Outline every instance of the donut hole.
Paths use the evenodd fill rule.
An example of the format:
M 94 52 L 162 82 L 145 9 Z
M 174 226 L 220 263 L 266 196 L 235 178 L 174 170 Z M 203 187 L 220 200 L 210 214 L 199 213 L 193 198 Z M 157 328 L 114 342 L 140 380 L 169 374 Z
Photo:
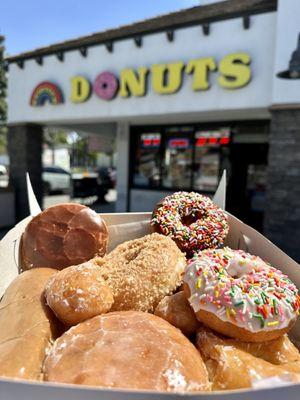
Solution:
M 246 275 L 245 271 L 240 271 L 232 270 L 231 271 L 230 266 L 227 271 L 228 275 L 232 278 L 234 279 L 238 279 L 242 278 Z
M 245 261 L 245 259 L 239 257 L 235 257 L 231 259 L 227 268 L 227 272 L 229 276 L 230 276 L 234 279 L 240 279 L 247 275 L 251 274 L 252 272 L 253 267 L 251 263 Z
M 196 222 L 200 219 L 202 218 L 202 216 L 200 212 L 195 212 L 187 215 L 183 215 L 181 218 L 182 225 L 189 226 Z

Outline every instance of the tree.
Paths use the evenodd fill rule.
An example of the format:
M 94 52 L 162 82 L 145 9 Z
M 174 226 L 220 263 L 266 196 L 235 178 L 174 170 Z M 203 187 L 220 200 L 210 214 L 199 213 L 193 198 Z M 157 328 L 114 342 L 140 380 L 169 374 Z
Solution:
M 4 54 L 5 49 L 4 44 L 5 37 L 0 35 L 0 154 L 6 153 L 7 131 L 7 105 L 6 101 L 7 89 L 7 83 L 5 67 Z
M 44 142 L 47 146 L 52 152 L 52 164 L 56 163 L 55 162 L 55 149 L 63 145 L 63 146 L 68 147 L 68 143 L 67 138 L 68 134 L 63 130 L 59 128 L 53 127 L 45 127 L 44 129 L 44 133 L 43 138 Z
M 67 136 L 68 136 L 67 132 L 62 129 L 54 127 L 46 127 L 44 130 L 44 143 L 46 143 L 50 148 L 62 145 L 64 145 L 68 144 Z

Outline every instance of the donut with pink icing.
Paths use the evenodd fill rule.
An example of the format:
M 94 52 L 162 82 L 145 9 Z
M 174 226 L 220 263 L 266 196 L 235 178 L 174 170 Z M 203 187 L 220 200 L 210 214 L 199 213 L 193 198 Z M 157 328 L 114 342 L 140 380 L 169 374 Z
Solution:
M 300 301 L 297 288 L 286 275 L 265 262 L 260 258 L 240 250 L 235 250 L 225 247 L 224 249 L 212 250 L 206 250 L 194 257 L 187 266 L 184 275 L 185 292 L 190 304 L 199 320 L 212 329 L 220 333 L 240 340 L 252 342 L 261 342 L 276 339 L 288 331 L 294 324 L 299 313 Z
M 97 76 L 94 83 L 93 88 L 94 91 L 97 96 L 104 100 L 112 100 L 116 95 L 118 90 L 118 86 L 119 86 L 118 80 L 115 75 L 108 71 L 104 71 Z

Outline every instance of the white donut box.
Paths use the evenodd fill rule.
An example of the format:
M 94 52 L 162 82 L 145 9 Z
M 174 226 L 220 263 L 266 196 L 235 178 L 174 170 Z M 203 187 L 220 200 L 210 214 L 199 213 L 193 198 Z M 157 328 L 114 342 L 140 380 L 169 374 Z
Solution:
M 75 385 L 48 383 L 9 379 L 0 379 L 0 400 L 133 400 L 179 400 L 183 399 L 216 400 L 264 400 L 268 399 L 277 400 L 300 400 L 300 384 L 293 384 L 282 380 L 279 376 L 254 383 L 253 388 L 245 390 L 225 391 L 188 394 L 180 394 L 144 391 L 136 391 L 108 389 Z M 235 249 L 242 249 L 259 256 L 287 274 L 300 290 L 300 266 L 276 246 L 259 233 L 233 216 L 228 213 L 230 230 L 225 244 Z M 28 177 L 28 192 L 31 215 L 19 223 L 7 233 L 0 243 L 0 298 L 13 279 L 17 276 L 19 269 L 19 244 L 21 235 L 30 219 L 40 211 Z M 143 236 L 149 232 L 149 220 L 152 213 L 115 213 L 115 214 L 101 214 L 108 226 L 110 238 L 109 251 L 124 241 Z M 225 172 L 213 199 L 220 207 L 225 208 L 226 179 Z M 300 318 L 290 334 L 294 341 L 300 344 Z

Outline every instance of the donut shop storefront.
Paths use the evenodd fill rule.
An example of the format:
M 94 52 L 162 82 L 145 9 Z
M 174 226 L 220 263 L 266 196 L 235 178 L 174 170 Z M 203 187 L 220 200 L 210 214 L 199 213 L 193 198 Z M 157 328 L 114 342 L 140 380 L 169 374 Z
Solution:
M 299 177 L 299 140 L 294 127 L 300 123 L 300 81 L 297 77 L 297 65 L 290 60 L 299 49 L 298 36 L 300 19 L 297 0 L 262 1 L 250 0 L 241 5 L 237 0 L 229 1 L 201 6 L 50 46 L 7 58 L 9 69 L 9 129 L 10 179 L 16 191 L 18 217 L 22 218 L 27 213 L 24 173 L 29 170 L 37 196 L 41 200 L 41 147 L 43 126 L 61 127 L 105 138 L 115 143 L 117 158 L 117 194 L 116 211 L 148 211 L 165 195 L 176 190 L 193 190 L 213 195 L 223 170 L 227 169 L 228 179 L 227 209 L 265 233 L 276 243 L 296 257 L 295 244 L 286 242 L 286 235 L 300 226 L 300 211 L 290 219 L 287 203 L 297 204 L 297 181 Z M 286 18 L 292 18 L 287 29 Z M 282 220 L 278 222 L 277 214 L 282 214 Z

